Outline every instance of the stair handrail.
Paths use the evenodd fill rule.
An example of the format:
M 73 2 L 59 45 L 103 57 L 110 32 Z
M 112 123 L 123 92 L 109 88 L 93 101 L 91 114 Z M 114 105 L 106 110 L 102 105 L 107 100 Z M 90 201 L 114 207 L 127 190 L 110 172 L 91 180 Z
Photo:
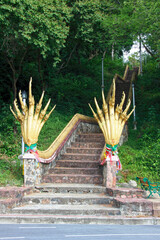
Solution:
M 85 122 L 92 123 L 97 125 L 97 123 L 95 119 L 91 117 L 90 117 L 80 114 L 76 113 L 73 117 L 62 131 L 53 142 L 47 150 L 43 151 L 38 150 L 39 160 L 42 163 L 48 163 L 54 160 L 57 155 L 62 148 L 64 144 L 68 138 L 74 130 L 78 125 L 81 122 Z
M 113 83 L 112 83 L 108 92 L 106 100 L 107 104 L 109 101 L 110 97 L 112 93 Z M 120 80 L 124 82 L 124 78 L 120 76 L 120 75 L 116 73 L 114 77 L 115 81 L 119 78 Z
M 130 82 L 130 86 L 128 96 L 127 102 L 132 96 L 132 83 L 135 81 L 136 77 L 136 73 L 137 72 L 133 71 Z M 122 81 L 125 82 L 126 78 L 127 75 L 129 70 L 129 66 L 127 64 L 124 74 L 124 75 L 122 78 L 119 74 L 115 74 L 114 79 L 115 79 L 115 83 L 118 78 Z M 113 84 L 114 83 L 112 83 L 108 92 L 107 99 L 106 97 L 106 101 L 108 104 L 111 94 L 112 94 Z M 139 76 L 139 71 L 138 74 Z
M 127 65 L 124 73 L 123 80 L 125 80 L 129 69 L 128 63 Z

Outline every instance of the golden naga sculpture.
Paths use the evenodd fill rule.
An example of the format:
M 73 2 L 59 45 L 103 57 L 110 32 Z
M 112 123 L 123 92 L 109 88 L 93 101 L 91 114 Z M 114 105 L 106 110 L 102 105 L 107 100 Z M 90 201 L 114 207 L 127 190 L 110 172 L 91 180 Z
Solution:
M 129 100 L 126 107 L 124 111 L 122 110 L 125 99 L 125 95 L 124 91 L 122 96 L 121 103 L 115 107 L 115 79 L 113 79 L 113 88 L 112 95 L 109 100 L 109 102 L 107 105 L 105 98 L 103 90 L 102 92 L 102 96 L 103 104 L 102 109 L 103 107 L 103 112 L 100 108 L 96 99 L 95 97 L 94 99 L 97 111 L 97 115 L 94 111 L 90 104 L 89 105 L 94 117 L 98 123 L 101 129 L 105 139 L 106 146 L 106 150 L 104 155 L 104 159 L 101 163 L 102 165 L 104 164 L 106 160 L 112 160 L 112 156 L 116 156 L 116 158 L 119 164 L 119 169 L 121 169 L 121 164 L 117 155 L 118 154 L 117 149 L 117 148 L 125 123 L 129 118 L 132 113 L 133 113 L 134 109 L 127 115 L 131 102 L 129 98 Z
M 22 110 L 22 112 L 18 109 L 17 99 L 14 100 L 14 106 L 17 113 L 17 115 L 13 110 L 11 106 L 10 105 L 10 109 L 16 119 L 20 122 L 22 135 L 25 145 L 25 149 L 26 151 L 35 152 L 37 153 L 36 143 L 38 142 L 38 137 L 43 126 L 55 108 L 56 104 L 48 114 L 46 114 L 46 112 L 48 107 L 50 103 L 51 99 L 50 98 L 44 109 L 40 112 L 44 95 L 44 91 L 43 91 L 40 99 L 38 104 L 37 104 L 35 109 L 35 102 L 34 97 L 32 94 L 32 79 L 31 77 L 29 84 L 29 108 L 26 106 L 28 105 L 23 103 L 21 91 L 19 91 L 19 98 Z

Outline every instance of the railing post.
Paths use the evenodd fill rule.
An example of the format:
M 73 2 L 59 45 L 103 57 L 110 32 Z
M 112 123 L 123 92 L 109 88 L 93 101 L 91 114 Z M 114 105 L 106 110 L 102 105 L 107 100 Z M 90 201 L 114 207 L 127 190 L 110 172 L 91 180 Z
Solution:
M 41 183 L 42 169 L 42 164 L 38 162 L 34 155 L 29 153 L 26 153 L 22 156 L 21 157 L 23 161 L 24 181 L 24 186 L 34 186 Z
M 112 160 L 113 161 L 107 160 L 105 165 L 103 167 L 103 185 L 108 188 L 116 187 L 116 181 L 117 165 L 117 160 L 112 159 Z

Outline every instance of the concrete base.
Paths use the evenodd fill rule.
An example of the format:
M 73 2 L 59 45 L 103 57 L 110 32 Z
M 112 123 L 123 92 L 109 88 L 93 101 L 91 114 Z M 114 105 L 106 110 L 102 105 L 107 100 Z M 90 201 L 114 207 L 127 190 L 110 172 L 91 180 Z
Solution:
M 38 162 L 38 161 L 34 155 L 29 153 L 25 153 L 24 155 L 20 155 L 19 158 L 19 159 L 23 160 L 24 176 L 24 186 L 31 186 L 31 187 L 41 183 L 41 179 L 42 173 L 41 175 L 42 169 L 42 164 Z
M 116 186 L 116 181 L 117 165 L 117 161 L 113 159 L 112 161 L 108 160 L 110 161 L 106 161 L 106 163 L 103 167 L 103 185 L 108 188 L 111 188 Z

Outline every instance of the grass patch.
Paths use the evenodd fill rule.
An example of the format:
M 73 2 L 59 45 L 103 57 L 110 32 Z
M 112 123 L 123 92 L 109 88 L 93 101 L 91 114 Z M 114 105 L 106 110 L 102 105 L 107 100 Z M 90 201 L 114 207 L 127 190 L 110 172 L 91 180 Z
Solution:
M 131 129 L 129 131 L 129 138 L 128 142 L 124 143 L 119 149 L 119 157 L 122 163 L 123 169 L 122 171 L 119 171 L 118 175 L 122 176 L 121 181 L 122 182 L 127 182 L 132 179 L 134 181 L 137 176 L 146 177 L 151 181 L 159 181 L 160 179 L 160 151 L 159 153 L 160 147 L 160 127 L 159 125 L 155 123 L 156 124 L 151 123 L 147 128 L 142 128 L 136 131 Z
M 40 133 L 38 143 L 38 149 L 42 151 L 47 149 L 53 142 L 56 138 L 61 132 L 71 119 L 74 116 L 72 115 L 68 115 L 60 113 L 55 110 L 54 110 L 52 114 L 43 127 L 41 132 Z

